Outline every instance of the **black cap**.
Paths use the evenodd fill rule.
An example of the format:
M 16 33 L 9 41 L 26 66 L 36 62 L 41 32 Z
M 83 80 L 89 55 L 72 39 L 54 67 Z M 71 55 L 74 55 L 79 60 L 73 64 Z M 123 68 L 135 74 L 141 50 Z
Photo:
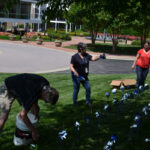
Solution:
M 80 43 L 79 42 L 77 46 L 78 52 L 81 52 L 81 50 L 86 49 L 87 45 L 85 43 L 81 42 Z

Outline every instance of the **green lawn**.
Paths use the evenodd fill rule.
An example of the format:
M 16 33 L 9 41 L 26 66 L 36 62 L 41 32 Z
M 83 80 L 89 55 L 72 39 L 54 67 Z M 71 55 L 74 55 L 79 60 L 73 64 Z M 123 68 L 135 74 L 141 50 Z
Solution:
M 122 111 L 120 111 L 119 106 L 116 106 L 111 103 L 112 99 L 112 93 L 109 100 L 110 101 L 111 109 L 108 115 L 104 110 L 104 105 L 107 105 L 106 101 L 105 92 L 111 92 L 112 89 L 110 85 L 111 80 L 115 79 L 126 78 L 130 78 L 135 79 L 137 75 L 133 74 L 125 74 L 103 75 L 89 75 L 91 86 L 91 95 L 93 102 L 93 108 L 88 108 L 85 104 L 85 92 L 82 85 L 79 94 L 79 104 L 77 108 L 72 105 L 72 92 L 73 88 L 70 74 L 41 74 L 49 80 L 50 84 L 54 87 L 59 91 L 60 95 L 59 101 L 56 106 L 50 106 L 46 104 L 42 101 L 40 103 L 41 108 L 40 115 L 40 120 L 37 127 L 41 136 L 40 140 L 37 144 L 38 150 L 58 150 L 58 132 L 65 130 L 69 133 L 67 137 L 61 144 L 61 150 L 103 150 L 104 145 L 106 144 L 112 134 L 116 134 L 118 138 L 118 141 L 116 145 L 115 150 L 146 150 L 150 149 L 150 145 L 146 144 L 144 140 L 150 137 L 150 131 L 149 129 L 150 121 L 149 117 L 143 119 L 142 123 L 139 129 L 138 135 L 134 134 L 128 141 L 129 128 L 133 123 L 134 118 L 137 113 L 141 113 L 143 106 L 147 105 L 149 101 L 150 97 L 150 91 L 148 91 L 141 96 L 138 97 L 136 102 L 134 102 L 134 99 L 129 100 L 126 104 L 123 105 Z M 29 146 L 15 147 L 13 144 L 13 136 L 15 129 L 15 121 L 17 113 L 19 112 L 21 108 L 16 101 L 13 104 L 8 120 L 6 123 L 2 133 L 0 135 L 0 150 L 27 150 L 31 148 Z M 77 139 L 76 135 L 76 131 L 74 125 L 75 121 L 79 121 L 81 125 L 79 134 Z M 101 112 L 101 127 L 98 126 L 98 120 L 95 116 L 95 111 Z M 0 83 L 8 76 L 12 74 L 0 74 Z M 86 117 L 90 117 L 90 128 L 85 121 Z M 119 89 L 116 96 L 119 100 L 121 97 L 121 92 Z M 147 78 L 147 83 L 150 83 L 150 75 Z M 133 91 L 134 89 L 130 90 Z M 125 91 L 128 92 L 128 90 Z

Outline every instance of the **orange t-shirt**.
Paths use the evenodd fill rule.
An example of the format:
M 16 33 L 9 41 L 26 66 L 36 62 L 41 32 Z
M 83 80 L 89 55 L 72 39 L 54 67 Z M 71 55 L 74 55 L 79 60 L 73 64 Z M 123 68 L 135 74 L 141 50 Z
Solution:
M 149 68 L 150 62 L 150 50 L 147 52 L 146 53 L 144 49 L 140 49 L 138 52 L 139 56 L 140 55 L 138 60 L 137 61 L 137 65 L 142 68 Z

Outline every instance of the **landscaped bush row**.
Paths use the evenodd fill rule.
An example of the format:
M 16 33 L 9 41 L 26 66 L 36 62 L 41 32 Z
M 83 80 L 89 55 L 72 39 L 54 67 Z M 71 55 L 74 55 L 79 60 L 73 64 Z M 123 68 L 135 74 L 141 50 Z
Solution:
M 66 31 L 65 30 L 61 30 L 55 31 L 55 30 L 50 28 L 50 29 L 47 30 L 47 32 L 51 39 L 53 38 L 57 39 L 70 40 L 71 40 L 71 36 L 90 36 L 90 33 L 89 32 L 81 31 L 83 30 L 78 30 L 71 32 L 66 33 Z
M 137 46 L 129 45 L 118 45 L 116 50 L 115 53 L 116 54 L 131 55 L 136 55 L 138 50 L 140 49 L 140 46 L 135 45 Z M 113 53 L 112 50 L 112 44 L 96 44 L 95 47 L 92 47 L 91 43 L 90 45 L 89 43 L 88 47 L 90 51 L 98 52 Z
M 48 29 L 47 32 L 48 36 L 50 40 L 51 41 L 55 39 L 67 40 L 71 40 L 71 36 L 63 30 L 60 30 L 56 31 L 53 29 Z
M 54 39 L 69 40 L 71 40 L 71 36 L 65 33 L 61 33 L 57 32 L 55 33 L 49 33 L 48 35 L 50 40 L 52 41 Z
M 41 35 L 43 36 L 40 37 L 44 40 L 42 41 L 55 41 L 56 39 L 60 39 L 65 41 L 70 40 L 71 40 L 71 37 L 67 34 L 63 35 L 57 34 L 52 34 L 48 36 Z M 31 41 L 35 41 L 36 40 L 38 36 L 37 35 L 29 36 L 27 34 L 28 39 Z M 0 35 L 0 39 L 7 40 L 9 40 L 10 39 L 10 35 Z M 16 36 L 16 40 L 21 40 L 21 39 L 20 35 L 13 35 Z
M 140 46 L 136 45 L 120 45 L 120 43 L 117 47 L 116 51 L 114 52 L 112 52 L 112 44 L 105 44 L 107 43 L 103 44 L 102 43 L 100 44 L 96 44 L 93 48 L 92 44 L 88 44 L 87 46 L 87 50 L 89 51 L 98 52 L 104 53 L 108 53 L 112 54 L 112 53 L 116 54 L 125 55 L 136 55 L 138 50 L 140 49 Z M 69 46 L 69 48 L 76 49 L 77 49 L 77 45 L 73 45 L 75 46 Z

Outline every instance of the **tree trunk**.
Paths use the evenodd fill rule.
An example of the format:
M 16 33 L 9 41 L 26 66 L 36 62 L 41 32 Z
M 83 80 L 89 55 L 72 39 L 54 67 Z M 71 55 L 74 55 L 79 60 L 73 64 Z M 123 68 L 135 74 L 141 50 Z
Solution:
M 148 31 L 145 29 L 144 28 L 141 36 L 141 48 L 143 48 L 145 43 L 146 43 L 146 41 L 149 31 Z
M 118 40 L 116 38 L 115 40 L 113 36 L 112 42 L 113 44 L 112 48 L 112 52 L 115 53 L 117 48 L 118 42 Z
M 96 36 L 97 38 L 97 33 L 93 32 L 91 32 L 91 38 L 92 46 L 95 46 Z

